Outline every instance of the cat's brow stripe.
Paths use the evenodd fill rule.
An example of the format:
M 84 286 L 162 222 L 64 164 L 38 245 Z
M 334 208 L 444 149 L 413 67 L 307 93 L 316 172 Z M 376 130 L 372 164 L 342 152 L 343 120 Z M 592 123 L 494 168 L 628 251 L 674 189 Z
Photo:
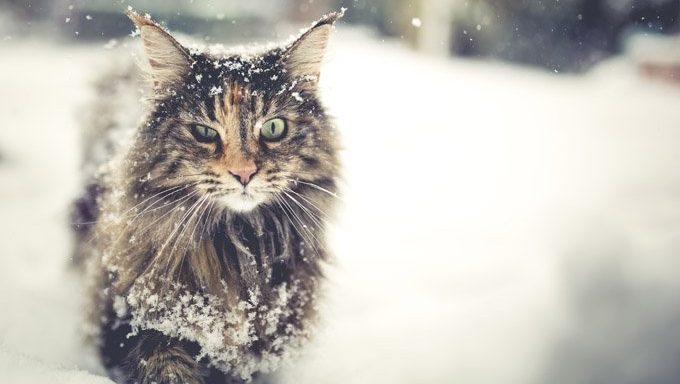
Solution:
M 205 110 L 208 117 L 211 121 L 217 121 L 215 110 L 217 96 L 212 96 L 214 97 L 208 97 L 203 100 L 205 100 L 204 105 L 205 103 Z

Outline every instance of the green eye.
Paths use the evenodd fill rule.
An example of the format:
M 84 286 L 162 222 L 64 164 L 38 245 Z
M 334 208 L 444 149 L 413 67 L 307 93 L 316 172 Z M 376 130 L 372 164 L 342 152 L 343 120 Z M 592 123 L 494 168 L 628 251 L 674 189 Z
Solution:
M 287 126 L 286 121 L 280 118 L 275 118 L 264 122 L 260 130 L 260 134 L 265 141 L 277 141 L 283 138 L 284 134 L 285 136 Z
M 191 132 L 198 142 L 214 142 L 218 137 L 218 132 L 214 129 L 202 125 L 196 124 L 192 126 Z

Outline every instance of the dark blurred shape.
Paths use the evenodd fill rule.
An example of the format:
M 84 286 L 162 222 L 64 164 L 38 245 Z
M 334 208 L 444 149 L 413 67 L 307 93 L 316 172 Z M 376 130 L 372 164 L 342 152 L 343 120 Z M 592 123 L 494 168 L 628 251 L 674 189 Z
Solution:
M 487 57 L 543 67 L 559 72 L 576 72 L 586 70 L 599 61 L 622 50 L 622 41 L 632 32 L 667 34 L 679 31 L 680 0 L 563 0 L 559 1 L 527 0 L 293 0 L 277 2 L 263 0 L 239 1 L 141 0 L 123 2 L 98 0 L 0 0 L 0 10 L 9 10 L 16 25 L 16 34 L 44 33 L 79 40 L 108 39 L 128 35 L 133 28 L 122 13 L 129 3 L 141 12 L 148 12 L 173 30 L 227 43 L 248 40 L 280 39 L 292 33 L 291 24 L 305 24 L 330 11 L 347 7 L 344 23 L 369 25 L 382 34 L 402 39 L 417 49 L 431 53 L 473 57 Z M 642 69 L 653 76 L 675 77 L 677 69 L 647 66 Z
M 513 62 L 544 67 L 552 70 L 572 72 L 586 70 L 602 59 L 622 51 L 622 41 L 632 32 L 656 34 L 668 34 L 680 31 L 680 0 L 563 0 L 559 1 L 527 0 L 481 0 L 477 1 L 451 0 L 390 1 L 382 0 L 338 0 L 338 4 L 349 8 L 347 21 L 372 25 L 382 33 L 407 40 L 419 49 L 441 54 L 447 52 L 457 56 L 490 57 Z
M 296 30 L 291 28 L 292 23 L 306 24 L 335 9 L 335 2 L 331 0 L 297 0 L 282 2 L 274 2 L 269 0 L 229 1 L 157 0 L 130 0 L 126 1 L 94 0 L 37 0 L 33 1 L 17 0 L 0 0 L 0 13 L 10 14 L 13 25 L 12 31 L 16 36 L 31 35 L 44 35 L 78 41 L 105 40 L 122 37 L 131 33 L 133 26 L 124 13 L 129 5 L 143 14 L 147 12 L 171 30 L 201 37 L 208 42 L 222 42 L 229 43 L 277 39 L 287 36 Z
M 0 0 L 0 16 L 5 16 L 0 19 L 0 32 L 6 33 L 11 32 L 19 36 L 23 36 L 31 34 L 37 31 L 44 32 L 44 27 L 45 21 L 49 19 L 53 13 L 53 4 L 48 0 L 37 0 L 29 2 L 22 0 Z
M 364 24 L 372 27 L 382 34 L 389 36 L 406 39 L 412 46 L 417 46 L 417 39 L 418 31 L 414 29 L 411 23 L 412 18 L 420 15 L 423 7 L 432 7 L 439 8 L 439 3 L 423 0 L 335 0 L 337 8 L 343 7 L 347 9 L 345 18 L 346 22 L 353 24 Z
M 521 63 L 541 66 L 560 71 L 578 71 L 585 70 L 604 57 L 620 52 L 622 38 L 632 30 L 648 33 L 669 33 L 678 31 L 680 10 L 680 0 L 580 0 L 546 1 L 523 0 L 519 1 L 486 0 L 470 4 L 466 14 L 455 22 L 454 37 L 451 48 L 453 52 L 465 56 L 490 56 Z
M 272 28 L 273 14 L 268 14 L 267 10 L 253 6 L 236 7 L 230 2 L 197 2 L 182 0 L 172 0 L 160 1 L 142 0 L 132 2 L 120 3 L 108 1 L 79 1 L 73 8 L 66 5 L 60 8 L 63 13 L 58 19 L 70 19 L 70 23 L 62 23 L 62 29 L 72 36 L 77 36 L 81 39 L 96 39 L 120 37 L 128 34 L 134 29 L 131 23 L 123 13 L 128 4 L 143 14 L 147 12 L 169 29 L 203 38 L 210 43 L 213 39 L 231 42 L 247 39 L 270 38 L 276 35 L 276 25 Z M 272 7 L 271 13 L 280 12 L 279 7 Z M 259 1 L 251 1 L 253 5 Z
M 53 9 L 51 5 L 59 1 L 39 0 L 29 1 L 23 0 L 1 0 L 0 5 L 14 14 L 17 18 L 28 21 L 34 20 L 38 21 L 46 19 L 51 15 Z
M 198 36 L 209 42 L 218 41 L 226 43 L 281 39 L 296 31 L 297 26 L 311 22 L 323 14 L 344 7 L 348 9 L 343 23 L 367 25 L 382 34 L 403 40 L 416 49 L 434 54 L 494 58 L 506 61 L 543 67 L 558 72 L 577 72 L 586 70 L 604 58 L 622 51 L 624 42 L 631 33 L 668 34 L 680 31 L 680 0 L 352 0 L 293 0 L 283 1 L 261 0 L 238 1 L 160 0 L 128 0 L 124 2 L 105 0 L 0 0 L 0 11 L 12 15 L 1 20 L 12 24 L 10 31 L 16 36 L 31 34 L 58 36 L 72 40 L 111 39 L 129 34 L 132 29 L 131 23 L 122 15 L 128 4 L 143 13 L 148 12 L 173 30 Z M 677 79 L 678 68 L 651 64 L 641 66 L 643 73 L 667 79 Z M 0 25 L 7 34 L 8 26 Z

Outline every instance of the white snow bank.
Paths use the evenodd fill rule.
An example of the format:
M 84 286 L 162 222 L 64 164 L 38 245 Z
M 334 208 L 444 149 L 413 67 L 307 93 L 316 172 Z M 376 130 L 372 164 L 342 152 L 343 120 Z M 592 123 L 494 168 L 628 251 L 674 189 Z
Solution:
M 80 370 L 74 369 L 69 370 L 47 365 L 30 358 L 10 353 L 0 348 L 0 382 L 4 383 L 21 384 L 40 384 L 44 383 L 57 384 L 113 384 L 110 380 L 100 376 L 96 376 Z

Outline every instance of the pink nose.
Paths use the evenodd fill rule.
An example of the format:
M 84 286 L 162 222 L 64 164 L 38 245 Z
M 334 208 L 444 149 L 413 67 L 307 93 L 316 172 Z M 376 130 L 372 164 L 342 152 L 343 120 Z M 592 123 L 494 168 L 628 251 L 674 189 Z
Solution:
M 244 186 L 248 184 L 252 177 L 257 171 L 257 167 L 253 164 L 251 165 L 244 166 L 228 170 L 230 174 L 236 178 Z

